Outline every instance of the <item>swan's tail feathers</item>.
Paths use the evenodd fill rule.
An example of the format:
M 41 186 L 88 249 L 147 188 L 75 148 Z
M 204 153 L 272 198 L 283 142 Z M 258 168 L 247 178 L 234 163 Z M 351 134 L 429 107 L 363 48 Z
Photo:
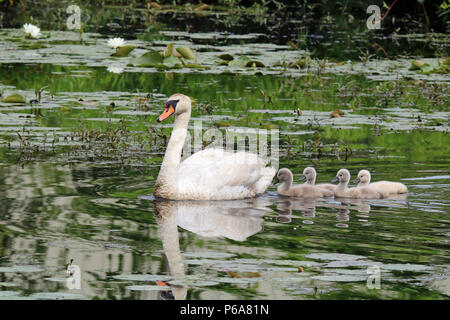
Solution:
M 262 174 L 261 178 L 257 181 L 254 187 L 254 188 L 256 194 L 260 194 L 264 193 L 271 184 L 276 172 L 276 169 L 272 167 L 266 167 L 262 169 Z

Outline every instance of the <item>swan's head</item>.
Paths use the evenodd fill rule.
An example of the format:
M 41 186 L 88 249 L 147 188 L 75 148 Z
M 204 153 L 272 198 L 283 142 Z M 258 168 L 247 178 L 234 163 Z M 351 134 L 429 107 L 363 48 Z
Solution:
M 312 167 L 306 167 L 303 172 L 303 175 L 299 178 L 299 182 L 300 181 L 306 180 L 308 183 L 313 184 L 315 183 L 316 175 L 316 170 Z
M 370 184 L 371 176 L 369 171 L 367 170 L 360 170 L 357 177 L 354 181 L 354 183 Z
M 165 108 L 163 113 L 158 117 L 157 121 L 160 122 L 166 119 L 172 115 L 173 114 L 178 115 L 183 113 L 190 112 L 191 108 L 191 100 L 188 96 L 181 94 L 177 93 L 169 97 L 167 101 L 165 103 Z
M 289 169 L 285 168 L 283 168 L 278 171 L 277 176 L 275 183 L 275 184 L 279 183 L 288 182 L 292 182 L 293 178 L 293 174 L 292 173 Z
M 330 182 L 335 183 L 337 182 L 346 184 L 349 182 L 350 178 L 350 172 L 346 169 L 340 169 L 337 174 L 335 178 Z

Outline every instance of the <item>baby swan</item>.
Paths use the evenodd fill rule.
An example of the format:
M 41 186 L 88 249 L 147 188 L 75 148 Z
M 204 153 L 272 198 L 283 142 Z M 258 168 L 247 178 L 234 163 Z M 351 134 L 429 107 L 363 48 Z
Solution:
M 327 183 L 323 183 L 315 184 L 316 178 L 316 170 L 312 167 L 306 167 L 303 172 L 303 175 L 299 178 L 299 182 L 300 181 L 306 180 L 305 185 L 311 185 L 326 189 L 334 192 L 335 188 L 336 190 L 336 185 L 331 184 Z
M 366 187 L 362 187 L 348 188 L 347 186 L 350 180 L 350 172 L 346 169 L 340 169 L 335 178 L 331 182 L 335 183 L 336 182 L 340 182 L 335 190 L 335 197 L 355 198 L 362 199 L 377 199 L 382 198 L 382 194 L 370 188 Z
M 377 191 L 384 194 L 401 194 L 409 192 L 407 188 L 404 184 L 398 182 L 382 181 L 375 182 L 370 184 L 371 177 L 371 173 L 367 170 L 360 170 L 357 177 L 353 183 L 358 183 L 358 187 L 368 187 Z
M 293 175 L 291 171 L 287 168 L 283 168 L 279 170 L 277 176 L 276 183 L 281 182 L 277 189 L 277 194 L 285 196 L 293 196 L 307 198 L 313 198 L 328 197 L 333 196 L 334 192 L 326 189 L 311 185 L 304 184 L 298 185 L 293 185 Z

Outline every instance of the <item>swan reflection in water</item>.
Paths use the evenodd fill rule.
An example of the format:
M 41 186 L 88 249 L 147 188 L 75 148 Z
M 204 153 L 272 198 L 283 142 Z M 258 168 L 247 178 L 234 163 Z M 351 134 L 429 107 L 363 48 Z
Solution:
M 223 237 L 237 241 L 244 241 L 249 237 L 263 230 L 263 215 L 274 212 L 268 207 L 272 202 L 263 198 L 253 198 L 255 199 L 228 201 L 186 201 L 154 200 L 155 216 L 163 246 L 163 249 L 167 258 L 171 276 L 176 279 L 181 279 L 185 277 L 185 273 L 182 254 L 180 249 L 178 227 L 208 238 L 216 238 Z M 178 300 L 185 300 L 187 295 L 187 287 L 171 285 L 172 294 L 168 291 L 162 291 L 161 296 L 164 300 L 174 298 Z M 158 282 L 159 285 L 166 285 L 162 282 Z
M 237 241 L 244 241 L 248 238 L 263 230 L 263 215 L 274 213 L 269 206 L 276 205 L 278 215 L 275 220 L 280 223 L 291 223 L 293 211 L 302 212 L 302 216 L 312 218 L 316 217 L 316 208 L 320 207 L 337 209 L 336 219 L 338 220 L 337 227 L 348 227 L 348 224 L 341 223 L 350 221 L 350 210 L 355 210 L 364 213 L 369 213 L 371 201 L 364 199 L 335 199 L 331 201 L 322 199 L 303 199 L 283 197 L 271 198 L 260 197 L 251 199 L 220 201 L 188 201 L 154 200 L 155 215 L 165 254 L 167 258 L 171 276 L 176 279 L 182 279 L 186 276 L 179 241 L 178 226 L 203 237 L 212 238 L 219 238 L 223 237 Z M 161 292 L 162 299 L 170 299 L 185 300 L 187 295 L 187 287 L 179 285 L 170 285 L 171 290 Z M 166 284 L 162 282 L 157 283 L 161 286 Z M 308 222 L 312 224 L 312 220 L 304 220 Z M 388 206 L 395 203 L 387 202 Z

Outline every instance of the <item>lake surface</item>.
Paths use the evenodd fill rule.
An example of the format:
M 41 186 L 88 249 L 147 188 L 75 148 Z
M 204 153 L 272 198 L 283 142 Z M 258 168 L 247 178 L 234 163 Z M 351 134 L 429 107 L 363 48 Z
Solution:
M 391 35 L 368 33 L 359 28 L 350 34 L 353 45 L 346 44 L 349 30 L 331 29 L 328 21 L 321 21 L 316 31 L 290 21 L 268 33 L 268 26 L 281 19 L 270 16 L 266 24 L 254 20 L 216 21 L 216 15 L 200 16 L 195 24 L 195 15 L 176 13 L 177 25 L 163 23 L 175 17 L 168 13 L 155 17 L 158 26 L 117 29 L 91 26 L 83 34 L 47 27 L 41 40 L 27 40 L 16 25 L 0 31 L 0 99 L 18 92 L 27 103 L 0 103 L 0 299 L 241 299 L 448 299 L 450 287 L 449 244 L 450 231 L 449 106 L 448 73 L 421 73 L 410 69 L 412 59 L 419 59 L 437 67 L 448 49 L 448 35 L 438 34 Z M 388 180 L 403 182 L 409 188 L 408 196 L 377 200 L 321 199 L 311 200 L 277 197 L 275 185 L 259 198 L 235 201 L 161 201 L 151 195 L 174 120 L 159 125 L 155 122 L 167 98 L 178 91 L 195 98 L 191 124 L 200 120 L 204 129 L 227 130 L 249 128 L 279 131 L 280 166 L 292 169 L 295 182 L 307 165 L 316 167 L 319 182 L 329 182 L 342 167 L 350 170 L 353 180 L 360 169 L 370 169 L 373 181 Z M 205 69 L 165 69 L 130 65 L 131 59 L 151 49 L 162 52 L 169 43 L 193 48 L 198 62 Z M 127 43 L 137 46 L 128 57 L 115 58 L 105 41 L 115 35 L 125 36 Z M 68 288 L 66 266 L 70 261 L 81 269 L 80 289 Z M 376 40 L 389 52 L 390 60 L 378 51 L 366 62 L 359 49 Z M 264 65 L 225 64 L 221 54 L 231 54 L 236 61 L 243 55 Z M 294 49 L 285 42 L 298 38 L 301 31 L 309 30 L 305 46 Z M 343 112 L 341 117 L 329 116 L 335 109 Z M 308 60 L 314 45 L 319 50 Z M 248 29 L 236 27 L 248 21 Z M 411 54 L 403 54 L 407 43 Z M 379 288 L 372 280 L 378 276 Z M 305 65 L 294 64 L 300 58 Z M 194 25 L 189 31 L 183 25 Z

